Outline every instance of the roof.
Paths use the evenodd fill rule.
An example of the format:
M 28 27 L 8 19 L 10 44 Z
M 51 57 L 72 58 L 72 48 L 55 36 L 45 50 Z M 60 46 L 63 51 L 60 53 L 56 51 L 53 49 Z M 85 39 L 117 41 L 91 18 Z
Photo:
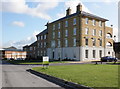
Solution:
M 30 45 L 28 46 L 37 46 L 37 41 L 36 41 Z
M 44 34 L 45 34 L 49 31 L 46 29 L 44 30 L 38 34 L 36 36 Z
M 2 48 L 5 49 L 18 49 L 16 47 L 12 46 L 7 48 Z
M 4 51 L 22 51 L 24 50 L 18 49 L 4 49 Z
M 77 15 L 81 13 L 83 17 L 84 16 L 87 16 L 88 17 L 97 19 L 103 21 L 109 21 L 107 19 L 99 17 L 99 16 L 89 13 L 88 13 L 84 11 L 80 12 L 77 12 L 72 14 L 59 19 L 52 22 L 50 23 L 53 23 L 67 18 Z

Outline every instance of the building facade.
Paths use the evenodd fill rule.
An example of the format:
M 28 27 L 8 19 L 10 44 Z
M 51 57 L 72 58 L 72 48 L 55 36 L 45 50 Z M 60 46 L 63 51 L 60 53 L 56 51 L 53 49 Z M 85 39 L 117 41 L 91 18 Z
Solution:
M 12 58 L 16 60 L 24 60 L 26 57 L 26 52 L 22 50 L 18 49 L 11 47 L 13 48 L 9 47 L 11 48 L 4 48 L 0 50 L 1 55 L 0 58 L 1 59 L 8 58 L 6 59 L 11 59 Z
M 23 47 L 23 50 L 26 51 L 27 54 L 26 55 L 28 59 L 37 59 L 37 54 L 36 56 L 37 52 L 37 41 L 35 41 L 35 42 L 29 45 L 30 46 L 27 45 Z
M 79 4 L 76 9 L 76 13 L 71 14 L 71 10 L 69 7 L 66 11 L 66 16 L 53 22 L 47 24 L 48 34 L 48 45 L 47 54 L 50 58 L 51 59 L 55 60 L 62 59 L 68 59 L 80 61 L 93 60 L 98 60 L 103 56 L 114 56 L 113 49 L 113 41 L 112 36 L 113 32 L 111 27 L 107 27 L 105 24 L 106 20 L 107 22 L 108 20 L 92 14 L 82 11 L 82 5 Z
M 48 39 L 47 35 L 48 37 L 48 30 L 46 29 L 44 30 L 37 35 L 36 34 L 37 40 L 37 55 L 38 57 L 47 56 L 47 49 Z
M 39 33 L 36 37 L 37 37 L 36 48 L 37 51 L 36 54 L 38 57 L 47 56 L 52 60 L 61 60 L 66 59 L 78 61 L 97 60 L 104 56 L 114 56 L 113 47 L 113 31 L 112 27 L 107 27 L 105 23 L 106 23 L 107 19 L 82 11 L 82 5 L 80 4 L 78 4 L 76 8 L 76 13 L 71 14 L 71 10 L 69 7 L 66 11 L 66 16 L 57 20 L 46 24 L 47 27 L 48 28 L 43 31 Z M 27 49 L 27 47 L 29 48 L 31 46 L 26 46 Z

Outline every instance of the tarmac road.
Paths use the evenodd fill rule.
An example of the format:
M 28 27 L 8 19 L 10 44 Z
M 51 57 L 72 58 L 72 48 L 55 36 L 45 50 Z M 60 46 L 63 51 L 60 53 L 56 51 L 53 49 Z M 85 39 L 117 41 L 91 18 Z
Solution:
M 42 78 L 36 76 L 26 71 L 28 69 L 34 66 L 30 65 L 16 65 L 8 64 L 4 63 L 3 65 L 2 63 L 2 87 L 55 87 L 53 88 L 57 87 L 61 87 L 60 86 L 46 80 Z M 62 89 L 64 88 L 59 88 Z

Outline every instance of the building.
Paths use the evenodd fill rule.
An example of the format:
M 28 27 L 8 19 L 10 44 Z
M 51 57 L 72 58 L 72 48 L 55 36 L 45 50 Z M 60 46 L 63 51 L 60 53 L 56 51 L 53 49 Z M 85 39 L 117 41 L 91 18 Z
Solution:
M 10 47 L 8 48 L 4 48 L 0 50 L 0 55 L 1 53 L 0 59 L 5 59 L 3 58 L 11 59 L 12 58 L 16 60 L 22 60 L 26 58 L 26 52 L 22 50 L 18 49 L 17 49 L 14 47 Z
M 44 30 L 37 35 L 36 34 L 37 40 L 37 49 L 38 49 L 37 53 L 38 57 L 47 56 L 47 50 L 48 38 L 47 39 L 48 34 L 48 30 L 46 29 Z
M 112 27 L 107 27 L 105 23 L 106 23 L 107 19 L 88 13 L 84 11 L 82 11 L 82 5 L 80 4 L 78 4 L 76 8 L 76 13 L 71 14 L 71 10 L 69 7 L 66 11 L 66 16 L 57 20 L 46 24 L 47 28 L 36 36 L 37 38 L 37 54 L 36 54 L 38 57 L 47 56 L 52 60 L 61 60 L 66 59 L 78 61 L 97 60 L 104 56 L 114 56 L 113 47 L 113 31 Z
M 120 42 L 116 42 L 112 43 L 114 44 L 113 48 L 115 52 L 115 56 L 119 59 L 120 59 Z
M 47 55 L 48 55 L 50 59 L 56 60 L 61 59 L 73 59 L 77 61 L 96 60 L 100 59 L 103 56 L 114 56 L 113 49 L 113 39 L 112 33 L 113 35 L 113 30 L 111 27 L 107 27 L 105 24 L 106 20 L 107 22 L 108 20 L 92 14 L 82 11 L 82 6 L 80 3 L 76 8 L 76 13 L 71 14 L 71 10 L 69 7 L 66 11 L 66 16 L 57 20 L 47 24 L 48 34 L 48 44 Z
M 37 52 L 37 41 L 35 41 L 35 42 L 29 45 L 30 46 L 27 45 L 23 47 L 23 50 L 27 52 L 26 57 L 29 59 L 37 59 L 37 54 L 36 56 Z
M 37 41 L 28 46 L 27 44 L 25 47 L 24 45 L 23 50 L 27 52 L 27 58 L 30 59 L 41 59 L 43 55 L 44 56 L 47 56 L 47 46 L 48 42 L 47 44 L 48 40 L 47 41 L 48 37 L 47 39 L 48 31 L 46 28 L 45 30 L 44 30 L 38 34 L 36 35 L 37 39 Z

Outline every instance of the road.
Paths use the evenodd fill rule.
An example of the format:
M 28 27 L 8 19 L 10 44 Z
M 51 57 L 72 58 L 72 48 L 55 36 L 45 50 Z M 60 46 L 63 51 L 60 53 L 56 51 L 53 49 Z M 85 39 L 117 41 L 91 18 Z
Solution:
M 60 86 L 48 81 L 44 79 L 34 75 L 26 71 L 28 69 L 34 67 L 31 65 L 15 65 L 3 63 L 2 66 L 2 87 L 60 87 Z M 59 88 L 62 89 L 64 88 Z

